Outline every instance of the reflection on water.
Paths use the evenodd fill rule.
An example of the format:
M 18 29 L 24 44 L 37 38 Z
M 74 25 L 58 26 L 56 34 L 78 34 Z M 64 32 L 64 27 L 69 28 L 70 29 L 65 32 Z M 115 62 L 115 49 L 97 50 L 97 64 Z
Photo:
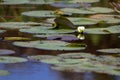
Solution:
M 90 72 L 82 73 L 78 73 L 62 72 L 56 71 L 51 69 L 49 65 L 41 63 L 31 62 L 25 62 L 27 63 L 9 64 L 0 64 L 0 69 L 7 70 L 11 72 L 12 73 L 8 76 L 0 76 L 0 80 L 120 80 L 120 76 L 114 76 L 103 74 L 94 73 Z M 95 52 L 97 49 L 110 48 L 119 48 L 120 46 L 120 38 L 118 38 L 119 34 L 115 34 L 117 35 L 80 35 L 76 36 L 81 40 L 77 40 L 76 42 L 82 42 L 87 44 L 88 45 L 84 52 L 89 52 L 95 54 L 99 54 Z M 36 5 L 28 6 L 30 5 L 26 6 L 22 5 L 23 6 L 17 6 L 13 5 L 15 6 L 0 6 L 0 21 L 35 21 L 40 22 L 40 20 L 39 19 L 29 18 L 24 18 L 19 14 L 25 11 L 37 10 L 44 9 L 51 9 L 53 10 L 58 8 L 48 5 L 34 6 Z M 29 55 L 47 54 L 49 54 L 53 55 L 61 53 L 60 51 L 51 51 L 39 50 L 31 48 L 20 48 L 12 45 L 12 41 L 7 41 L 1 40 L 0 43 L 0 48 L 3 49 L 11 49 L 16 51 L 16 54 L 10 56 L 18 56 L 25 57 Z M 30 35 L 24 34 L 17 31 L 11 31 L 1 35 L 0 36 L 12 36 L 10 37 L 16 36 L 33 37 Z M 96 4 L 92 4 L 92 6 L 108 6 L 107 0 L 101 0 L 101 2 Z M 96 25 L 97 27 L 99 26 L 97 25 Z M 63 0 L 65 1 L 67 0 Z M 80 50 L 79 52 L 81 52 Z M 100 53 L 99 55 L 101 55 Z

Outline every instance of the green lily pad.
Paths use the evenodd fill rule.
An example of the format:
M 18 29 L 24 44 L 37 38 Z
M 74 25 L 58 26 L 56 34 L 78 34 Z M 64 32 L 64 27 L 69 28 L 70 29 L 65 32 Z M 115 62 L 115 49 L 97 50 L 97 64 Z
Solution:
M 14 42 L 13 44 L 17 46 L 24 47 L 28 47 L 40 49 L 49 50 L 81 50 L 85 49 L 86 46 L 82 47 L 84 46 L 80 46 L 74 47 L 76 46 L 73 47 L 67 46 L 71 43 L 60 41 L 56 41 L 58 40 L 51 41 L 47 40 L 45 41 L 36 41 L 22 42 Z
M 4 1 L 0 3 L 0 5 L 15 5 L 20 4 L 24 4 L 29 2 L 29 0 L 2 0 Z
M 56 58 L 56 56 L 48 55 L 37 55 L 33 56 L 28 56 L 28 59 L 34 61 L 36 61 L 40 62 L 42 60 L 47 59 L 51 59 Z
M 89 28 L 84 31 L 85 33 L 90 34 L 111 34 L 120 33 L 120 25 L 114 25 L 116 26 L 112 26 L 105 28 Z
M 0 33 L 2 33 L 6 32 L 6 30 L 0 30 Z
M 50 4 L 56 2 L 53 0 L 31 0 L 31 2 L 30 0 L 28 4 L 36 4 L 34 5 L 40 4 L 38 5 L 43 4 Z
M 16 52 L 12 50 L 3 49 L 0 49 L 0 55 L 1 55 L 14 54 Z
M 69 3 L 90 3 L 99 2 L 101 0 L 70 0 Z
M 22 15 L 25 16 L 33 17 L 37 18 L 46 17 L 56 17 L 56 14 L 55 16 L 54 11 L 46 10 L 42 10 L 40 11 L 31 11 L 23 12 Z
M 45 38 L 47 38 L 47 40 L 59 40 L 68 41 L 72 41 L 79 40 L 75 35 L 71 34 L 43 34 L 39 35 L 34 35 L 34 37 Z
M 47 27 L 43 26 L 39 26 L 37 27 L 32 27 L 28 29 L 21 29 L 18 31 L 22 32 L 34 34 L 42 34 L 42 33 L 46 34 L 55 33 L 55 34 L 60 33 L 70 33 L 74 32 L 74 30 L 68 29 L 53 29 L 53 27 Z
M 81 14 L 90 14 L 103 13 L 110 13 L 115 11 L 109 8 L 103 7 L 91 7 L 86 9 L 84 8 L 63 8 L 59 10 L 66 12 L 67 13 Z
M 100 21 L 96 19 L 84 18 L 77 18 L 67 17 L 67 19 L 68 19 L 75 25 L 91 25 L 96 24 Z M 47 19 L 46 22 L 53 23 L 54 23 L 54 19 L 56 18 L 49 18 L 51 19 Z
M 6 70 L 0 70 L 0 76 L 6 76 L 10 74 L 10 72 Z
M 109 53 L 120 53 L 120 48 L 112 48 L 110 49 L 103 49 L 97 50 L 98 52 Z
M 9 29 L 17 29 L 24 28 L 28 28 L 33 25 L 39 25 L 39 23 L 31 22 L 1 22 L 0 24 L 0 28 Z
M 98 14 L 90 16 L 90 18 L 100 20 L 105 22 L 106 23 L 111 24 L 120 23 L 120 17 L 119 19 L 120 16 L 118 15 L 110 15 L 106 14 L 108 15 L 104 14 Z
M 27 60 L 28 59 L 17 57 L 5 56 L 0 56 L 0 63 L 15 63 L 26 62 Z
M 81 53 L 71 53 L 61 54 L 57 56 L 67 59 L 65 58 L 69 58 L 72 59 L 70 58 L 74 59 L 87 58 L 87 59 L 90 58 L 88 59 L 92 58 L 91 59 L 96 57 L 96 56 L 89 53 L 79 52 Z

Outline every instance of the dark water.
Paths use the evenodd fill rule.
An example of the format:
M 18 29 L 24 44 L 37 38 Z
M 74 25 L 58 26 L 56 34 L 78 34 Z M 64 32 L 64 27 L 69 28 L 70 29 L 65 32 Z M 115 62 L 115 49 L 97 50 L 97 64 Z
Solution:
M 90 72 L 82 73 L 81 73 L 61 72 L 53 70 L 50 67 L 51 65 L 35 62 L 33 62 L 29 61 L 24 63 L 8 64 L 0 64 L 0 69 L 5 70 L 7 70 L 11 72 L 11 74 L 7 76 L 0 76 L 0 80 L 120 80 L 120 76 L 118 76 L 103 74 Z M 73 52 L 87 52 L 98 55 L 102 55 L 101 53 L 97 53 L 96 51 L 97 49 L 112 48 L 120 48 L 120 38 L 118 38 L 119 34 L 103 35 L 89 35 L 85 34 L 85 40 L 78 40 L 73 42 L 75 42 L 82 43 L 80 42 L 87 44 L 87 48 L 85 50 L 79 51 L 70 51 Z M 48 9 L 53 10 L 58 8 L 54 7 L 53 7 L 49 5 L 41 5 L 43 6 L 37 5 L 21 5 L 17 6 L 13 5 L 15 6 L 0 6 L 0 16 L 4 17 L 8 22 L 11 21 L 35 21 L 40 22 L 40 20 L 38 19 L 25 18 L 20 15 L 21 12 L 33 10 L 44 9 Z M 13 45 L 12 44 L 13 41 L 9 41 L 1 40 L 0 43 L 0 49 L 10 49 L 16 51 L 16 54 L 10 55 L 11 56 L 16 56 L 25 57 L 31 55 L 45 54 L 54 55 L 59 54 L 65 52 L 71 52 L 69 51 L 53 51 L 41 50 L 30 48 L 25 48 L 17 47 Z M 31 40 L 40 40 L 40 38 L 33 38 L 32 35 L 26 34 L 21 33 L 16 30 L 7 30 L 9 31 L 5 33 L 0 35 L 0 37 L 28 37 L 33 39 Z M 93 4 L 93 6 L 109 6 L 107 2 L 107 0 L 100 0 L 102 1 L 96 4 Z M 0 19 L 1 22 L 5 20 Z M 94 25 L 97 26 L 102 26 L 100 25 Z

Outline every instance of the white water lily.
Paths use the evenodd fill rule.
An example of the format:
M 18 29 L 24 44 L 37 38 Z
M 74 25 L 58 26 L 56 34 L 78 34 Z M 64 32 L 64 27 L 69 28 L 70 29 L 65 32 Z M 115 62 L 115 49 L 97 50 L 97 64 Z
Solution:
M 77 30 L 79 33 L 83 33 L 83 32 L 85 29 L 85 27 L 83 26 L 79 26 L 77 29 Z

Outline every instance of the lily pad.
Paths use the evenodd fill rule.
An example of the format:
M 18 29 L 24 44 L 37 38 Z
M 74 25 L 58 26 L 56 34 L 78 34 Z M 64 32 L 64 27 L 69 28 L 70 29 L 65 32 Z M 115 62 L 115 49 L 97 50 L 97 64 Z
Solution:
M 75 25 L 91 25 L 96 24 L 101 20 L 87 18 L 83 18 L 81 17 L 82 18 L 77 18 L 67 17 L 67 19 L 68 19 Z M 47 19 L 46 22 L 53 23 L 54 23 L 54 19 L 56 18 L 49 18 L 51 19 Z
M 109 53 L 120 53 L 120 48 L 112 48 L 110 49 L 103 49 L 97 50 L 98 52 Z
M 10 72 L 6 70 L 0 70 L 0 76 L 6 76 L 10 74 Z
M 99 2 L 101 0 L 70 0 L 69 3 L 90 3 Z
M 120 25 L 114 25 L 116 26 L 112 26 L 105 28 L 87 28 L 84 32 L 88 34 L 111 34 L 120 33 Z
M 11 41 L 21 41 L 28 40 L 32 40 L 30 38 L 22 37 L 4 37 L 4 40 Z
M 31 22 L 1 22 L 0 24 L 0 28 L 9 29 L 17 29 L 24 28 L 28 28 L 33 25 L 39 25 L 39 23 Z
M 0 56 L 0 63 L 15 63 L 26 62 L 27 60 L 28 59 L 17 57 L 5 56 Z
M 33 17 L 37 18 L 46 17 L 56 17 L 56 14 L 55 16 L 54 11 L 46 10 L 41 10 L 39 11 L 31 11 L 23 12 L 22 15 L 25 16 Z
M 29 2 L 29 0 L 2 0 L 4 1 L 0 3 L 0 5 L 15 5 L 20 4 L 24 4 Z
M 43 4 L 50 4 L 56 2 L 53 0 L 29 0 L 29 3 L 26 4 L 36 4 L 34 5 L 40 4 L 38 5 Z
M 65 53 L 67 54 L 63 53 L 65 54 L 59 54 L 58 56 L 66 59 L 67 58 L 72 59 L 70 58 L 75 59 L 80 59 L 83 58 L 81 59 L 85 58 L 89 59 L 88 58 L 90 59 L 91 57 L 91 59 L 96 57 L 96 56 L 89 53 L 79 52 L 81 53 Z
M 20 29 L 20 32 L 22 32 L 34 34 L 42 34 L 42 33 L 46 34 L 55 33 L 55 34 L 60 33 L 70 33 L 74 32 L 74 30 L 68 29 L 53 29 L 53 27 L 47 27 L 43 26 L 39 26 L 37 27 L 32 27 L 28 29 Z
M 34 35 L 35 37 L 46 38 L 48 39 L 46 40 L 59 40 L 68 41 L 72 41 L 79 40 L 75 35 L 69 34 L 43 34 L 39 35 Z
M 56 58 L 56 56 L 48 55 L 37 55 L 33 56 L 28 56 L 28 59 L 34 61 L 36 61 L 40 62 L 42 60 L 47 59 L 51 59 Z
M 70 43 L 61 41 L 56 41 L 58 40 L 51 41 L 47 40 L 45 41 L 36 41 L 22 42 L 14 42 L 13 44 L 17 46 L 24 47 L 28 47 L 40 49 L 49 50 L 81 50 L 85 49 L 86 46 L 82 47 L 84 46 L 73 46 L 75 47 L 68 46 Z M 80 44 L 79 42 L 78 44 Z M 71 44 L 72 44 L 73 43 L 71 43 Z M 77 45 L 77 44 L 76 43 L 76 45 Z
M 6 30 L 0 30 L 0 33 L 2 33 L 6 32 Z
M 90 16 L 90 18 L 100 20 L 105 22 L 106 23 L 111 24 L 120 23 L 120 16 L 118 15 L 110 15 L 106 14 L 108 15 L 104 14 L 98 14 Z
M 1 55 L 14 54 L 16 52 L 12 50 L 3 49 L 0 49 L 0 55 Z
M 89 8 L 85 9 L 87 8 L 63 8 L 59 10 L 66 12 L 67 13 L 81 14 L 90 14 L 103 13 L 110 13 L 115 11 L 109 8 L 103 7 L 91 7 Z

